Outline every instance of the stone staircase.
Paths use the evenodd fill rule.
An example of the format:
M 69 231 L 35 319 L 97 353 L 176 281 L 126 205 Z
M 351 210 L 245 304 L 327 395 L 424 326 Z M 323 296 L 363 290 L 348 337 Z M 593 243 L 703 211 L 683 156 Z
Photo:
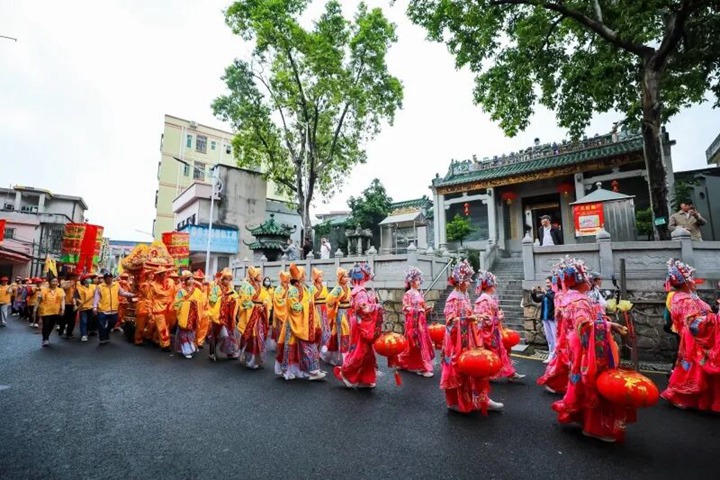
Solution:
M 524 274 L 522 257 L 517 256 L 513 256 L 506 258 L 498 258 L 493 266 L 491 270 L 496 276 L 498 280 L 497 292 L 500 305 L 505 314 L 505 326 L 520 332 L 524 331 L 524 314 L 523 310 L 520 306 L 523 296 L 522 281 Z

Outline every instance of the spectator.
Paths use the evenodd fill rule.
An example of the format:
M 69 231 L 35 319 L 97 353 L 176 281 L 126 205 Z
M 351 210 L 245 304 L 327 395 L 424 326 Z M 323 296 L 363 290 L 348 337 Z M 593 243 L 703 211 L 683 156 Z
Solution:
M 541 217 L 541 227 L 538 232 L 538 239 L 540 246 L 563 245 L 562 235 L 560 229 L 551 225 L 551 218 L 548 214 Z
M 587 295 L 593 303 L 600 305 L 604 311 L 607 306 L 607 302 L 602 293 L 601 290 L 603 279 L 600 273 L 594 271 L 590 272 L 591 288 Z
M 557 329 L 555 318 L 555 308 L 554 303 L 555 293 L 552 288 L 552 281 L 551 277 L 547 277 L 545 287 L 537 286 L 532 290 L 531 295 L 533 301 L 541 304 L 540 311 L 540 315 L 548 344 L 549 356 L 543 363 L 548 364 L 555 356 Z
M 292 239 L 288 238 L 286 247 L 281 247 L 281 249 L 286 256 L 288 260 L 293 261 L 298 259 L 298 246 L 294 243 Z
M 320 258 L 323 259 L 330 259 L 331 253 L 331 245 L 327 238 L 323 237 L 321 239 L 320 254 Z
M 306 259 L 308 255 L 312 252 L 312 244 L 309 238 L 306 238 L 303 247 L 303 259 Z
M 694 205 L 688 201 L 685 201 L 680 204 L 680 210 L 672 215 L 670 217 L 668 227 L 671 232 L 675 230 L 678 227 L 684 227 L 690 234 L 692 240 L 702 241 L 702 235 L 700 227 L 706 224 L 706 220 L 697 211 Z

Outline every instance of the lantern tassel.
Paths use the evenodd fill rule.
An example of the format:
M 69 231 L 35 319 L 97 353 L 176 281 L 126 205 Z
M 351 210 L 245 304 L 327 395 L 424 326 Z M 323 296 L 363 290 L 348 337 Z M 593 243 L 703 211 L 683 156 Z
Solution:
M 398 370 L 396 369 L 395 368 L 394 374 L 396 386 L 402 386 L 402 378 Z

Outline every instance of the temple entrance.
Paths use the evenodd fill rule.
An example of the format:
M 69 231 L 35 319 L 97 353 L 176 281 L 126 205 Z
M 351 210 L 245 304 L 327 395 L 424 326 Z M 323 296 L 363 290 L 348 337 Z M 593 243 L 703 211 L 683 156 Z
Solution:
M 525 223 L 524 232 L 531 231 L 531 235 L 534 239 L 537 238 L 537 232 L 540 225 L 540 220 L 543 215 L 549 215 L 553 225 L 563 229 L 560 199 L 560 194 L 549 194 L 540 196 L 528 197 L 522 199 L 522 209 Z

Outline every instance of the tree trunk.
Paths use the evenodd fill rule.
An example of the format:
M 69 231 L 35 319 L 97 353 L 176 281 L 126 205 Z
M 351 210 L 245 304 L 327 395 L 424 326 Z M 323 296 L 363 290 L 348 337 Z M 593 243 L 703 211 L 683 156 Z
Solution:
M 660 69 L 650 59 L 645 61 L 643 72 L 642 93 L 642 104 L 643 116 L 642 129 L 645 163 L 648 175 L 648 179 L 651 207 L 657 239 L 662 240 L 670 240 L 670 233 L 668 229 L 669 216 L 668 201 L 667 173 L 663 160 L 663 152 L 661 144 L 661 104 L 659 96 L 660 88 Z

